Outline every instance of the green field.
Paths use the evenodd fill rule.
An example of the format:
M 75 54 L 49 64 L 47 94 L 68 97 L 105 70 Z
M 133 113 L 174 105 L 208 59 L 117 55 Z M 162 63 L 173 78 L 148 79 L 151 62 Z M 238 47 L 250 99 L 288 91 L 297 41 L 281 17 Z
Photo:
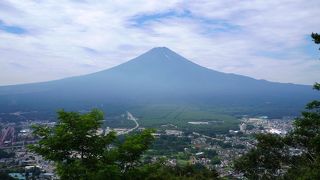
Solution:
M 195 107 L 186 106 L 166 105 L 154 105 L 152 106 L 136 108 L 129 111 L 139 118 L 138 122 L 139 122 L 141 126 L 146 127 L 160 128 L 164 125 L 171 124 L 176 126 L 180 129 L 205 132 L 207 131 L 218 132 L 225 132 L 231 129 L 235 129 L 238 127 L 239 121 L 238 119 L 232 116 L 224 114 L 219 113 L 213 110 Z M 202 125 L 197 125 L 189 124 L 190 121 L 195 122 L 201 121 L 208 122 L 218 122 Z

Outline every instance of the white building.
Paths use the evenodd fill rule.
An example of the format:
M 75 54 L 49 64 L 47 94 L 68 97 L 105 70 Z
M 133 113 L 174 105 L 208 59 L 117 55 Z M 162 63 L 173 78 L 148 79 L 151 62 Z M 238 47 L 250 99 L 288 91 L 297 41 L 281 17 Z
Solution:
M 246 124 L 244 123 L 242 123 L 239 125 L 240 129 L 241 132 L 245 132 L 246 130 Z

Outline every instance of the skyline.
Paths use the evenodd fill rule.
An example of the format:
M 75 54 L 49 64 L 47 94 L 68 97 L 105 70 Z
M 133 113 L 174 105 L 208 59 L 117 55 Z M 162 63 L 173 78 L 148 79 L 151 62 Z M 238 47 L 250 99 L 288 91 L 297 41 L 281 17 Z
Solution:
M 202 66 L 222 72 L 233 73 L 276 82 L 286 82 L 302 84 L 313 84 L 317 79 L 320 73 L 320 54 L 316 45 L 311 41 L 310 34 L 320 29 L 320 23 L 316 23 L 320 13 L 320 2 L 316 0 L 305 2 L 301 0 L 291 1 L 219 1 L 131 1 L 112 2 L 88 1 L 66 1 L 62 4 L 55 1 L 37 1 L 23 2 L 11 0 L 0 1 L 0 73 L 0 85 L 7 85 L 51 80 L 91 73 L 110 68 L 125 62 L 145 52 L 154 47 L 165 46 L 180 54 L 190 60 Z

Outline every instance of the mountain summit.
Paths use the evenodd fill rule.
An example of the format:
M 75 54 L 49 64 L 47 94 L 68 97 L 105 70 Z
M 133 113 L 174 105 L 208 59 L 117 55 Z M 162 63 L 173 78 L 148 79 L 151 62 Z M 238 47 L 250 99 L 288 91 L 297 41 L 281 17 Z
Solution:
M 43 109 L 54 109 L 68 107 L 75 109 L 86 108 L 99 105 L 120 106 L 148 105 L 161 103 L 168 104 L 193 104 L 217 107 L 240 108 L 252 107 L 276 110 L 277 111 L 282 110 L 287 113 L 291 113 L 295 111 L 299 112 L 306 102 L 316 97 L 310 86 L 268 82 L 264 80 L 258 80 L 244 76 L 219 72 L 198 65 L 190 61 L 171 50 L 165 47 L 157 47 L 127 62 L 112 68 L 91 74 L 87 75 L 63 79 L 49 82 L 0 87 L 0 108 L 9 112 L 24 109 L 32 110 Z
M 149 61 L 156 60 L 173 60 L 171 61 L 178 60 L 187 60 L 181 56 L 173 51 L 166 47 L 155 47 L 143 54 L 136 58 L 137 59 L 148 59 Z
M 168 68 L 182 68 L 189 65 L 197 66 L 201 67 L 200 66 L 190 61 L 171 50 L 165 47 L 156 47 L 137 57 L 117 67 L 125 67 L 123 66 L 130 67 L 134 67 L 141 66 L 145 69 L 147 69 L 146 65 L 150 67 L 148 68 L 154 68 L 160 70 L 162 70 Z M 168 66 L 169 67 L 164 67 L 164 66 Z

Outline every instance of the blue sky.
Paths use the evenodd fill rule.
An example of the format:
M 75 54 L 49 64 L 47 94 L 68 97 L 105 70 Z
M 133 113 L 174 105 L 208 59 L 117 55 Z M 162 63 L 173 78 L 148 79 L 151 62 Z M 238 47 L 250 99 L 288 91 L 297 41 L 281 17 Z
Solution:
M 26 34 L 27 32 L 26 30 L 22 28 L 17 26 L 13 26 L 7 25 L 1 21 L 0 22 L 0 31 L 1 31 L 12 34 L 18 34 L 16 35 L 22 34 Z
M 320 31 L 320 0 L 311 0 L 307 2 L 303 0 L 270 0 L 266 1 L 256 0 L 198 0 L 190 1 L 169 0 L 149 1 L 135 0 L 109 1 L 87 0 L 77 1 L 73 0 L 63 1 L 49 0 L 45 1 L 33 0 L 28 1 L 10 0 L 1 0 L 0 8 L 0 85 L 5 85 L 44 81 L 85 74 L 94 72 L 112 67 L 129 60 L 154 47 L 165 46 L 173 50 L 200 65 L 223 72 L 234 73 L 272 81 L 305 84 L 312 84 L 316 81 L 320 81 L 320 53 L 317 46 L 312 43 L 310 37 L 311 32 Z

